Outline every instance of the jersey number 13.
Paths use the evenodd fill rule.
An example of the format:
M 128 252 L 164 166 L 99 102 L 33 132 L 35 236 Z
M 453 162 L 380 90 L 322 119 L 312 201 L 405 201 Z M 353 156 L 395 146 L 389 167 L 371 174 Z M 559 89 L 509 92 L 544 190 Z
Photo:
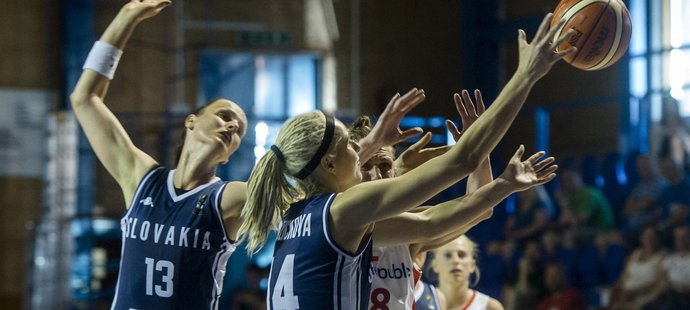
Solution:
M 146 268 L 146 295 L 152 296 L 154 292 L 154 286 L 155 288 L 155 294 L 158 296 L 167 298 L 173 296 L 173 285 L 174 265 L 172 262 L 165 260 L 160 260 L 156 261 L 152 258 L 145 258 Z M 157 284 L 153 286 L 154 269 L 162 273 L 156 272 L 156 276 L 161 275 L 161 279 L 162 285 Z

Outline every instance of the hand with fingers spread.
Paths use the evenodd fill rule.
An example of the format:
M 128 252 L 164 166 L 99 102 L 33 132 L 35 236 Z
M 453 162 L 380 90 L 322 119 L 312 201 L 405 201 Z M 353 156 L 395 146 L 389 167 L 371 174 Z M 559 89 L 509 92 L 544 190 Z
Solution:
M 515 192 L 523 191 L 534 186 L 547 183 L 556 177 L 555 172 L 558 165 L 552 165 L 555 160 L 552 156 L 545 159 L 540 160 L 546 153 L 541 151 L 534 154 L 524 161 L 521 160 L 525 150 L 524 145 L 521 145 L 510 160 L 508 165 L 503 173 L 499 178 L 509 183 L 513 187 Z
M 454 139 L 457 142 L 462 135 L 485 111 L 485 107 L 480 90 L 475 90 L 474 93 L 476 104 L 473 102 L 468 91 L 464 90 L 459 94 L 455 93 L 453 98 L 458 112 L 461 118 L 462 128 L 461 132 L 452 121 L 448 119 L 446 121 L 446 125 Z
M 445 146 L 425 148 L 425 147 L 431 140 L 432 134 L 428 131 L 419 141 L 412 145 L 406 150 L 395 160 L 394 164 L 396 175 L 401 175 L 417 167 L 431 159 L 443 154 L 447 152 L 450 148 L 450 146 Z
M 417 127 L 409 129 L 404 131 L 400 129 L 399 125 L 403 117 L 411 110 L 419 104 L 425 99 L 425 95 L 424 90 L 419 90 L 415 88 L 402 95 L 396 94 L 389 102 L 372 130 L 371 135 L 376 138 L 384 145 L 394 145 L 414 136 L 421 134 L 423 132 L 421 128 Z
M 373 154 L 377 150 L 383 146 L 392 146 L 414 136 L 421 134 L 424 131 L 418 127 L 412 128 L 404 131 L 400 129 L 400 122 L 405 115 L 425 99 L 425 91 L 414 88 L 404 95 L 396 94 L 389 102 L 370 133 L 366 137 L 359 141 L 360 147 L 359 158 L 360 156 L 360 163 L 365 163 Z
M 517 72 L 523 74 L 531 79 L 535 82 L 544 76 L 550 70 L 554 63 L 572 53 L 576 52 L 577 48 L 573 47 L 557 53 L 556 48 L 572 34 L 573 30 L 571 29 L 564 34 L 555 42 L 550 41 L 554 36 L 557 30 L 565 23 L 564 19 L 560 20 L 553 28 L 549 29 L 552 13 L 548 13 L 544 18 L 534 38 L 528 44 L 526 34 L 521 28 L 518 32 L 519 62 Z

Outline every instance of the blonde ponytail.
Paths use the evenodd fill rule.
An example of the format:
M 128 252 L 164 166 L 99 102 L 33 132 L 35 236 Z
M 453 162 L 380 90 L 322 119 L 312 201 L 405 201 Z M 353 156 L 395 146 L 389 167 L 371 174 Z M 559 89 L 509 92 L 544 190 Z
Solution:
M 321 189 L 317 182 L 310 175 L 302 181 L 293 177 L 306 165 L 316 152 L 322 140 L 326 126 L 326 119 L 322 112 L 314 111 L 293 117 L 282 126 L 275 142 L 284 160 L 280 159 L 273 150 L 268 151 L 259 161 L 249 177 L 247 201 L 242 211 L 241 216 L 243 222 L 239 230 L 239 241 L 249 240 L 247 247 L 248 253 L 253 253 L 259 250 L 264 244 L 270 230 L 276 228 L 278 222 L 288 209 L 291 203 L 318 193 Z M 330 145 L 328 153 L 332 155 L 334 147 L 341 137 L 335 137 Z M 296 182 L 297 187 L 293 186 L 288 180 L 288 176 Z
M 261 248 L 265 242 L 271 229 L 289 206 L 292 195 L 297 191 L 288 181 L 285 176 L 285 164 L 279 160 L 275 153 L 269 151 L 259 160 L 249 178 L 247 188 L 249 194 L 247 202 L 241 212 L 242 224 L 239 230 L 239 243 L 248 239 L 247 249 L 249 253 L 253 253 Z M 260 193 L 254 196 L 250 193 Z

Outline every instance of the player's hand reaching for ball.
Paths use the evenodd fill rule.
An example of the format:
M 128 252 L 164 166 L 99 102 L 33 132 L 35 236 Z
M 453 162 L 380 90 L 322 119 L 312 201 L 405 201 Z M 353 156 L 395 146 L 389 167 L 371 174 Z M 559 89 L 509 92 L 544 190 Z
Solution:
M 553 14 L 549 13 L 545 17 L 540 25 L 536 34 L 532 41 L 528 43 L 526 33 L 521 28 L 518 32 L 519 61 L 517 73 L 523 75 L 534 83 L 548 73 L 554 63 L 572 53 L 576 52 L 576 48 L 572 47 L 564 51 L 556 52 L 556 48 L 572 34 L 572 29 L 564 34 L 555 42 L 551 42 L 551 38 L 553 38 L 556 32 L 566 21 L 561 19 L 553 28 L 548 28 Z

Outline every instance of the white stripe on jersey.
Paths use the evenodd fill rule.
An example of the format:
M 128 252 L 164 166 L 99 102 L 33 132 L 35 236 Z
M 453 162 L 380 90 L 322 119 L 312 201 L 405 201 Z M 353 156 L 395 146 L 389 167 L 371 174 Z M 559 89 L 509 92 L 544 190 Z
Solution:
M 229 242 L 229 238 L 225 224 L 220 213 L 221 203 L 220 197 L 227 185 L 226 182 L 216 193 L 214 198 L 215 206 L 211 204 L 210 206 L 214 211 L 224 232 L 225 242 L 221 248 L 225 249 L 216 254 L 216 259 L 214 260 L 213 275 L 216 290 L 212 293 L 213 300 L 211 306 L 212 309 L 218 309 L 218 303 L 220 295 L 222 291 L 223 281 L 226 271 L 227 262 L 236 249 L 236 244 Z
M 131 203 L 123 219 L 125 219 L 129 217 L 133 209 L 135 204 L 139 202 L 139 196 L 142 189 L 145 185 L 147 181 L 154 173 L 156 171 L 164 168 L 161 166 L 149 170 L 145 175 L 139 183 L 136 190 Z M 118 298 L 119 282 L 120 278 L 118 274 L 118 281 L 116 284 L 116 289 L 111 307 L 111 310 L 115 309 Z M 121 257 L 124 257 L 124 253 L 126 237 L 123 230 L 122 236 Z M 122 258 L 119 265 L 119 269 L 122 269 L 122 264 L 124 260 Z
M 330 205 L 336 194 L 332 194 L 326 202 L 322 212 L 322 224 L 324 236 L 331 247 L 338 254 L 338 260 L 335 266 L 334 277 L 334 309 L 358 309 L 360 301 L 359 298 L 362 289 L 360 285 L 362 277 L 362 271 L 360 267 L 362 260 L 362 251 L 354 255 L 347 253 L 337 246 L 331 238 L 329 230 L 329 213 Z M 366 249 L 372 241 L 369 237 L 368 243 L 361 249 Z
M 227 262 L 229 258 L 235 250 L 235 246 L 227 241 L 221 248 L 225 248 L 216 254 L 216 258 L 214 259 L 213 274 L 215 285 L 215 290 L 212 294 L 213 299 L 211 303 L 211 309 L 217 310 L 218 306 L 219 296 L 222 291 L 223 281 L 224 276 L 226 272 L 226 268 Z

